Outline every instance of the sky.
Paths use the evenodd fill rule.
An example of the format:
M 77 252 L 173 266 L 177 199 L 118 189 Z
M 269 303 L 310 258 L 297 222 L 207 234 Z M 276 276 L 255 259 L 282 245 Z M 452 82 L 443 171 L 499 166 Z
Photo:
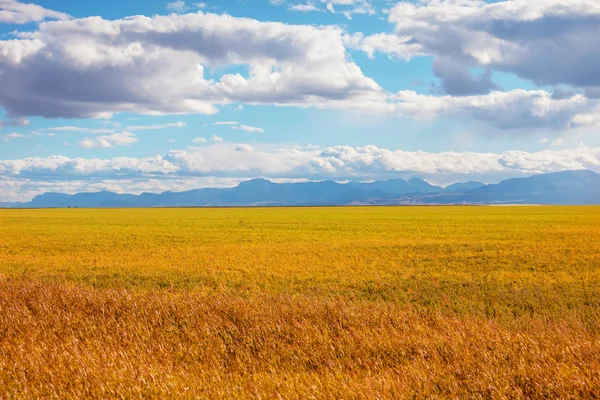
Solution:
M 470 180 L 492 183 L 506 178 L 576 169 L 600 170 L 600 0 L 431 0 L 409 1 L 377 0 L 322 0 L 116 1 L 39 0 L 35 2 L 0 0 L 0 202 L 27 201 L 44 192 L 72 193 L 107 190 L 122 193 L 177 191 L 203 187 L 229 187 L 258 176 L 276 181 L 337 180 L 371 181 L 416 176 L 441 185 Z

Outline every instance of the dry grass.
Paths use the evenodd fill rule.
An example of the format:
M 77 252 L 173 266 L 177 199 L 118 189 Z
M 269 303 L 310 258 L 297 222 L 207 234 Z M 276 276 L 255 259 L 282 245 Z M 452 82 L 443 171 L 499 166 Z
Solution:
M 248 299 L 223 295 L 211 296 L 159 293 L 130 293 L 124 290 L 101 290 L 79 287 L 5 281 L 0 286 L 2 353 L 0 382 L 7 397 L 16 396 L 46 398 L 86 397 L 174 397 L 178 396 L 222 398 L 240 397 L 331 398 L 347 397 L 362 398 L 417 397 L 436 395 L 446 397 L 600 397 L 600 345 L 597 335 L 576 320 L 554 321 L 540 317 L 523 317 L 509 322 L 477 317 L 424 313 L 383 302 L 359 302 L 264 296 Z
M 0 211 L 0 398 L 419 398 L 427 396 L 449 398 L 600 398 L 600 221 L 600 208 L 533 208 L 369 208 L 241 210 L 57 210 Z

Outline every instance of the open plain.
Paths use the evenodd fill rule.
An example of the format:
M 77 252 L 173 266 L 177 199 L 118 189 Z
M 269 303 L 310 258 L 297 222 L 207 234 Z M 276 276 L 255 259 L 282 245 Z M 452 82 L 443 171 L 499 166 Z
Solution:
M 424 396 L 466 398 L 600 398 L 600 207 L 342 207 L 336 208 L 158 209 L 104 210 L 0 210 L 0 398 L 419 398 Z

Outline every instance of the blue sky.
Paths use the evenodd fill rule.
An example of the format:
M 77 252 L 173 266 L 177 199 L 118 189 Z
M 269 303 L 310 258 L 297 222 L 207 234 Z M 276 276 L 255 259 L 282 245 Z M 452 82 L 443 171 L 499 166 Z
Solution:
M 418 2 L 378 0 L 330 0 L 124 1 L 109 0 L 100 2 L 52 0 L 32 2 L 0 0 L 0 201 L 25 201 L 40 193 L 108 190 L 127 192 L 178 190 L 207 186 L 230 186 L 258 176 L 276 180 L 367 180 L 419 176 L 439 185 L 469 179 L 491 182 L 508 177 L 571 169 L 600 170 L 600 101 L 600 55 L 595 37 L 600 26 L 600 3 L 568 0 L 525 1 L 427 0 Z

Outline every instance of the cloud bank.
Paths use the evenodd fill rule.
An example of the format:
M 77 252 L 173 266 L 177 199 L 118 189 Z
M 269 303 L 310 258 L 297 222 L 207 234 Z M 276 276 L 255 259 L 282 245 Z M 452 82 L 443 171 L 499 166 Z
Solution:
M 127 184 L 132 181 L 161 180 L 161 187 L 169 187 L 170 183 L 200 178 L 228 179 L 237 182 L 246 178 L 261 176 L 278 179 L 347 180 L 378 180 L 394 178 L 402 175 L 475 176 L 484 180 L 493 176 L 514 176 L 579 169 L 600 170 L 600 148 L 581 147 L 564 150 L 548 150 L 537 152 L 511 151 L 500 153 L 454 152 L 433 153 L 420 151 L 389 150 L 375 146 L 355 147 L 348 146 L 320 147 L 279 147 L 220 142 L 213 139 L 214 144 L 198 147 L 169 151 L 167 155 L 143 158 L 120 157 L 109 159 L 87 158 L 72 158 L 61 156 L 0 161 L 0 182 L 47 182 L 39 190 L 46 191 L 55 190 L 50 183 L 55 182 L 58 188 L 70 181 L 101 183 L 105 181 Z M 25 194 L 17 191 L 12 196 L 23 200 Z M 7 200 L 8 195 L 4 195 L 3 201 Z

